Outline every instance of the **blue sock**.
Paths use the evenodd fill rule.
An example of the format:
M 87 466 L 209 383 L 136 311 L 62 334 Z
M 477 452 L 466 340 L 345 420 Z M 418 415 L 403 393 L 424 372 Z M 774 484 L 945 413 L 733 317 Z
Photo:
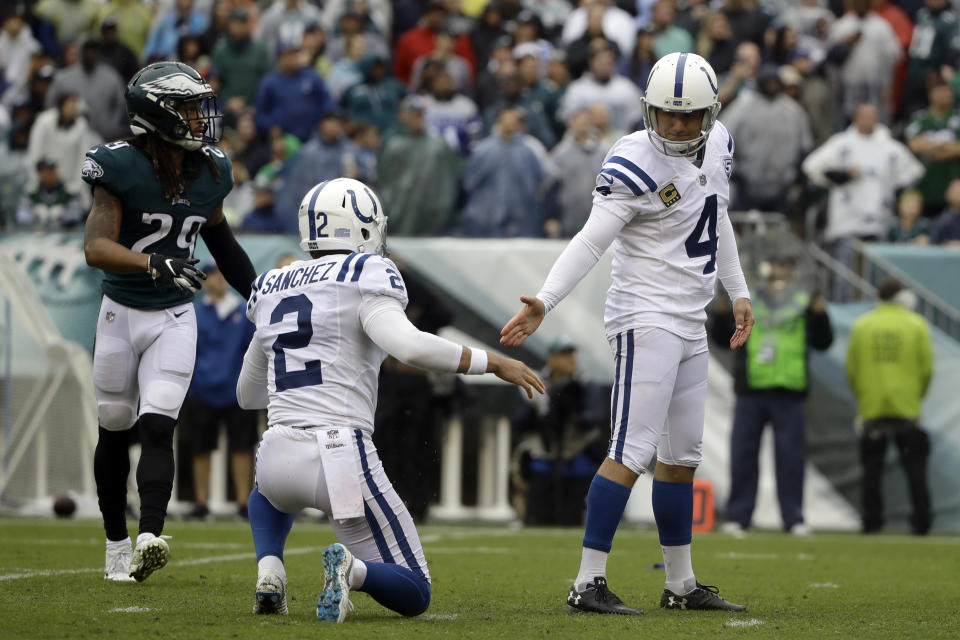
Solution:
M 655 518 L 658 527 L 660 543 L 664 546 L 681 546 L 690 544 L 692 539 L 693 501 L 693 483 L 678 483 L 653 480 L 652 505 Z
M 608 553 L 612 546 L 612 541 L 631 492 L 630 488 L 612 481 L 598 474 L 593 477 L 587 496 L 587 511 L 585 533 L 582 546 Z
M 418 576 L 411 570 L 396 564 L 388 563 L 365 562 L 367 573 L 363 585 L 355 590 L 366 593 L 382 605 L 404 616 L 415 616 L 425 612 L 429 605 L 431 596 L 431 585 L 427 580 Z
M 249 517 L 258 561 L 264 557 L 269 555 L 278 556 L 282 561 L 285 541 L 292 527 L 294 519 L 294 514 L 286 514 L 275 508 L 255 487 L 251 492 L 248 502 Z

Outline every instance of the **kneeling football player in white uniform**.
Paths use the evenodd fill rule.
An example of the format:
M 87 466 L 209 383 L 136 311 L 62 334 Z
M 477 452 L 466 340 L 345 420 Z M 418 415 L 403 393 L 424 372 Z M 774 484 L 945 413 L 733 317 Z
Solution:
M 607 454 L 588 491 L 586 527 L 579 573 L 567 596 L 567 605 L 580 611 L 637 615 L 643 612 L 625 605 L 606 585 L 606 562 L 631 489 L 640 473 L 653 472 L 653 508 L 664 558 L 666 583 L 659 606 L 670 609 L 744 610 L 718 596 L 716 588 L 702 585 L 694 576 L 690 552 L 694 471 L 700 463 L 707 383 L 706 305 L 712 300 L 718 275 L 733 302 L 737 329 L 730 346 L 743 346 L 754 321 L 727 208 L 734 141 L 716 118 L 720 108 L 715 71 L 696 54 L 676 53 L 662 57 L 652 68 L 643 105 L 647 129 L 624 136 L 609 151 L 596 180 L 593 207 L 587 221 L 554 264 L 539 294 L 520 298 L 525 305 L 503 328 L 501 342 L 516 347 L 538 328 L 545 315 L 569 293 L 612 244 L 614 252 L 612 279 L 605 306 L 606 334 L 616 362 L 616 379 L 612 392 L 611 437 Z
M 386 216 L 376 195 L 360 181 L 342 178 L 319 183 L 305 195 L 298 212 L 302 247 L 313 258 L 264 273 L 255 280 L 246 313 L 257 329 L 245 357 L 236 391 L 242 408 L 268 408 L 268 425 L 256 457 L 256 486 L 249 499 L 249 514 L 258 561 L 254 612 L 287 614 L 283 548 L 296 512 L 311 506 L 327 513 L 338 541 L 321 553 L 326 582 L 315 608 L 320 621 L 342 622 L 350 609 L 349 590 L 363 591 L 388 608 L 408 617 L 424 612 L 430 603 L 430 577 L 413 520 L 386 476 L 372 440 L 379 368 L 387 353 L 410 365 L 436 371 L 475 374 L 490 372 L 523 388 L 532 398 L 533 389 L 543 393 L 543 383 L 524 363 L 466 347 L 417 330 L 404 314 L 408 296 L 402 277 L 385 254 Z

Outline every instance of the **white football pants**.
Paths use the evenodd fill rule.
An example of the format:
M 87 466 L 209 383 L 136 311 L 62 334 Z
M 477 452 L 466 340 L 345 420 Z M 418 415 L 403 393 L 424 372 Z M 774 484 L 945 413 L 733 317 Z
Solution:
M 430 576 L 418 534 L 411 516 L 386 475 L 373 443 L 368 434 L 354 428 L 351 441 L 352 453 L 359 462 L 364 516 L 337 520 L 330 516 L 330 522 L 337 538 L 356 557 L 364 561 L 395 563 L 405 567 L 428 580 Z M 288 427 L 273 426 L 264 433 L 256 455 L 256 482 L 258 490 L 274 507 L 285 513 L 295 513 L 306 507 L 318 508 L 329 515 L 333 512 L 320 450 L 312 430 L 300 430 Z
M 99 423 L 105 429 L 116 431 L 130 429 L 139 414 L 154 413 L 177 419 L 192 378 L 196 353 L 197 329 L 193 304 L 189 302 L 162 310 L 139 310 L 127 307 L 103 295 L 98 320 L 93 361 L 93 374 L 97 400 Z
M 704 425 L 708 366 L 707 339 L 688 340 L 660 328 L 638 328 L 622 332 L 609 341 L 615 357 L 616 377 L 611 400 L 611 436 L 607 456 L 623 464 L 637 474 L 652 470 L 655 460 L 671 465 L 697 467 L 702 459 L 702 438 Z

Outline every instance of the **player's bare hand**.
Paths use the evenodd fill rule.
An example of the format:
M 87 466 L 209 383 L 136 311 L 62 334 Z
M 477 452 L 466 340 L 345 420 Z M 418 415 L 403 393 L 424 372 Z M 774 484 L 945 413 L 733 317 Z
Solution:
M 752 311 L 752 306 L 750 300 L 746 298 L 739 298 L 734 301 L 733 307 L 736 329 L 730 340 L 730 348 L 735 349 L 741 347 L 746 343 L 752 330 L 755 321 Z
M 488 372 L 494 373 L 498 377 L 503 380 L 517 385 L 523 389 L 529 399 L 533 399 L 533 390 L 537 391 L 542 395 L 546 390 L 543 382 L 536 373 L 531 370 L 523 363 L 517 360 L 503 357 L 492 353 L 488 353 Z
M 521 296 L 520 300 L 524 305 L 517 313 L 502 329 L 500 343 L 506 346 L 518 346 L 539 327 L 545 315 L 545 308 L 543 302 L 535 297 Z

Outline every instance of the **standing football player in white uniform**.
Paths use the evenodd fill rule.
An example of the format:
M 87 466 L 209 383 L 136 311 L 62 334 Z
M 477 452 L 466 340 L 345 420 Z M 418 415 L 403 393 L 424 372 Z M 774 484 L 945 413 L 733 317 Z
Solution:
M 407 291 L 396 266 L 384 256 L 387 219 L 377 196 L 360 181 L 342 178 L 319 183 L 305 195 L 298 213 L 302 248 L 313 258 L 268 271 L 255 280 L 246 313 L 256 327 L 237 385 L 238 404 L 245 409 L 268 408 L 268 425 L 256 457 L 256 486 L 249 499 L 249 513 L 258 563 L 254 612 L 287 614 L 283 549 L 296 512 L 309 506 L 327 513 L 338 541 L 322 552 L 326 583 L 317 603 L 317 617 L 323 621 L 342 622 L 350 609 L 349 590 L 364 591 L 381 604 L 408 617 L 425 612 L 430 600 L 430 577 L 413 520 L 385 474 L 372 440 L 379 368 L 387 353 L 410 365 L 436 371 L 475 374 L 490 372 L 523 388 L 532 398 L 532 390 L 545 391 L 542 381 L 521 362 L 456 344 L 416 329 L 406 317 Z
M 611 437 L 607 454 L 590 487 L 580 570 L 567 598 L 567 605 L 580 611 L 641 615 L 642 611 L 626 606 L 606 585 L 606 562 L 628 498 L 639 473 L 653 471 L 653 507 L 665 564 L 666 584 L 659 606 L 670 609 L 744 610 L 718 596 L 716 588 L 702 585 L 694 577 L 690 552 L 694 471 L 701 461 L 708 365 L 705 308 L 713 297 L 717 275 L 733 301 L 737 329 L 730 343 L 735 348 L 744 345 L 753 325 L 751 305 L 727 211 L 734 140 L 716 119 L 719 108 L 716 74 L 702 56 L 675 52 L 660 59 L 651 70 L 643 106 L 647 128 L 619 139 L 608 153 L 597 178 L 592 211 L 582 230 L 575 236 L 553 266 L 539 294 L 520 298 L 525 306 L 503 327 L 501 342 L 512 347 L 522 343 L 595 264 L 611 243 L 614 248 L 612 283 L 606 299 L 605 330 L 616 362 L 616 379 L 612 392 Z

